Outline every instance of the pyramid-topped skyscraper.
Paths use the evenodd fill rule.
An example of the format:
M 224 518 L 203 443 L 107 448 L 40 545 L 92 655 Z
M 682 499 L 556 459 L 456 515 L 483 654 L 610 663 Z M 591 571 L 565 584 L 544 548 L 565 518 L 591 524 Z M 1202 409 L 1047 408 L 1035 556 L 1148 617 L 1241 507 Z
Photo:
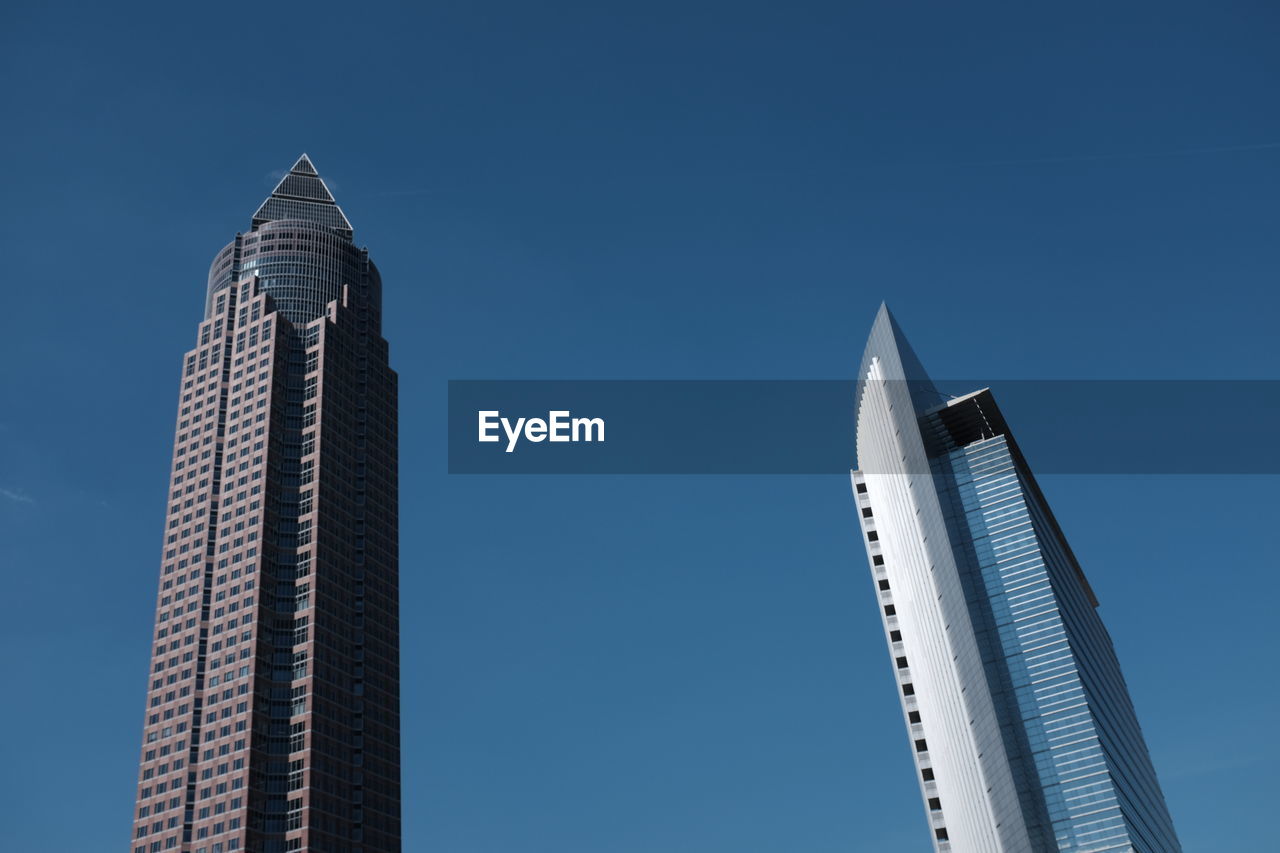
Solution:
M 306 154 L 302 156 L 251 218 L 249 231 L 238 234 L 213 260 L 195 346 L 183 356 L 132 844 L 132 853 L 286 853 L 399 853 L 400 842 L 397 410 L 397 381 L 381 331 L 381 279 L 366 250 L 354 245 L 352 227 Z

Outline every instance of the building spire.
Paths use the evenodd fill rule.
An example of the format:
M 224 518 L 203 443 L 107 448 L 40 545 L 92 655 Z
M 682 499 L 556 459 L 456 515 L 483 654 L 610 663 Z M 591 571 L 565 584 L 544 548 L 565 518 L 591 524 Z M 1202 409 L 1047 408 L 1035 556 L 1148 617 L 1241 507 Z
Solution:
M 857 376 L 858 380 L 855 395 L 855 412 L 860 407 L 865 385 L 873 362 L 880 362 L 883 378 L 904 383 L 910 395 L 913 406 L 919 411 L 927 411 L 943 401 L 942 396 L 933 383 L 910 344 L 886 302 L 882 302 L 878 310 L 869 335 Z
M 331 229 L 349 239 L 353 237 L 353 228 L 323 180 L 319 175 L 307 154 L 303 153 L 296 162 L 254 214 L 251 225 L 254 230 L 267 222 L 283 220 L 299 220 L 315 223 Z

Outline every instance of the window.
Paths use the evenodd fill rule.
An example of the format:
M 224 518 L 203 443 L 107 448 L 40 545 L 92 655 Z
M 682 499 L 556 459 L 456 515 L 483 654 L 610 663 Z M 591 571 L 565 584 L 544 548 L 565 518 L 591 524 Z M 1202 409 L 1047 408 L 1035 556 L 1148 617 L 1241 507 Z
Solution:
M 908 662 L 906 656 L 897 657 L 895 661 L 897 668 L 902 669 L 908 667 Z
M 867 488 L 865 483 L 856 483 L 856 492 L 862 494 L 867 492 Z
M 902 642 L 902 635 L 900 630 L 894 630 L 890 632 L 890 638 L 891 642 Z
M 935 779 L 934 772 L 932 768 L 923 768 L 921 772 L 922 778 L 925 781 L 932 781 Z
M 863 507 L 861 513 L 863 518 L 869 518 L 873 517 L 873 513 L 871 507 Z
M 937 811 L 941 810 L 940 799 L 935 797 L 928 800 L 928 803 L 930 810 Z
M 938 828 L 935 832 L 936 838 L 941 841 L 948 840 L 949 838 L 946 828 Z
M 921 723 L 921 716 L 919 711 L 910 711 L 909 714 L 909 722 L 913 724 L 917 724 Z
M 903 684 L 902 689 L 903 694 L 907 696 L 914 695 L 914 687 L 912 683 Z
M 867 537 L 868 541 L 878 541 L 878 534 L 875 530 L 867 532 Z
M 883 591 L 886 591 L 890 589 L 890 585 L 888 579 L 880 579 L 878 582 L 878 588 Z
M 893 604 L 884 606 L 884 612 L 886 616 L 891 616 L 896 615 L 896 610 Z
M 927 741 L 924 739 L 919 739 L 914 742 L 916 752 L 927 752 Z

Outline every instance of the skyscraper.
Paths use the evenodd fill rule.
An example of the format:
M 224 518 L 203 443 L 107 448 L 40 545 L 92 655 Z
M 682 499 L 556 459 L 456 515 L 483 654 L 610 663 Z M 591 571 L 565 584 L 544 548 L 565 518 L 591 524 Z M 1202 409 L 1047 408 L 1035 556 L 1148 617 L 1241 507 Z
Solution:
M 381 277 L 310 160 L 303 155 L 252 217 L 250 227 L 215 256 L 195 346 L 183 359 L 134 826 L 133 853 L 283 853 L 389 853 L 400 850 L 397 442 L 397 381 L 381 331 Z
M 1178 853 L 1180 847 L 1110 640 L 1097 612 L 1097 601 L 989 390 L 945 400 L 931 383 L 888 310 L 883 306 L 873 326 L 860 368 L 856 404 L 858 470 L 853 472 L 853 487 L 935 850 L 953 853 L 1119 853 Z

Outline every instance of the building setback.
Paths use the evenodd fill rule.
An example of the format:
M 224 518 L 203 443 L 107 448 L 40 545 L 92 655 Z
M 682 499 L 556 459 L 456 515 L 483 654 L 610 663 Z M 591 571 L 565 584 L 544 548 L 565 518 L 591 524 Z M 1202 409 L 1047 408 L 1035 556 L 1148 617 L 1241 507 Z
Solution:
M 856 405 L 858 470 L 853 472 L 854 493 L 934 848 L 941 853 L 1177 853 L 1181 850 L 1109 636 L 1097 613 L 1097 601 L 989 390 L 946 399 L 934 388 L 886 307 L 880 308 L 860 366 Z
M 283 853 L 389 853 L 400 850 L 397 439 L 397 381 L 381 331 L 381 280 L 366 250 L 355 247 L 351 225 L 304 154 L 255 213 L 249 232 L 237 235 L 214 259 L 196 345 L 183 360 L 133 834 L 132 853 Z

